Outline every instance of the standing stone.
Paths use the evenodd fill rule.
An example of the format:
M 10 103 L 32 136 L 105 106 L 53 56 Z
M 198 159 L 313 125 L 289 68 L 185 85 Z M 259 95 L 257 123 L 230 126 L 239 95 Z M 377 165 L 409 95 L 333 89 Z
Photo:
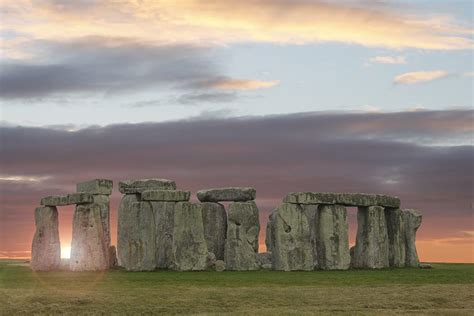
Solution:
M 114 268 L 112 267 L 117 267 L 118 265 L 117 257 L 116 248 L 115 246 L 110 246 L 109 249 L 109 267 Z
M 405 232 L 405 228 L 402 210 L 398 209 L 389 208 L 385 208 L 385 216 L 387 223 L 387 228 L 389 247 L 389 261 L 390 267 L 404 267 L 406 259 Z
M 208 260 L 209 256 L 204 235 L 204 229 L 202 219 L 202 206 L 199 204 L 195 204 L 187 202 L 178 202 L 175 207 L 173 241 L 172 249 L 173 263 L 173 269 L 180 271 L 189 271 L 204 270 L 208 268 Z
M 419 267 L 419 259 L 417 254 L 416 245 L 416 233 L 422 221 L 422 214 L 418 210 L 412 209 L 403 209 L 403 215 L 405 230 L 406 257 L 406 267 Z
M 117 243 L 118 261 L 119 266 L 126 267 L 130 266 L 129 260 L 130 256 L 130 252 L 129 243 L 136 229 L 135 225 L 136 221 L 131 212 L 130 213 L 132 203 L 140 201 L 140 194 L 127 194 L 123 196 L 118 209 Z
M 340 205 L 320 205 L 318 208 L 318 215 L 317 246 L 318 254 L 319 268 L 325 270 L 344 270 L 350 268 L 350 255 L 349 248 L 348 227 L 347 212 L 346 208 Z
M 292 271 L 297 270 L 313 270 L 314 266 L 313 255 L 310 238 L 310 230 L 308 220 L 301 206 L 295 204 L 283 203 L 274 212 L 272 216 L 272 227 L 273 231 L 272 238 L 272 261 L 274 270 Z
M 227 227 L 227 215 L 224 207 L 222 204 L 210 202 L 202 202 L 202 219 L 204 227 L 204 233 L 208 250 L 210 252 L 214 253 L 217 260 L 224 260 L 225 241 L 226 237 Z
M 43 207 L 39 207 L 35 209 L 35 221 L 36 229 L 32 244 L 31 261 L 31 268 L 35 271 L 47 271 L 59 269 L 61 261 L 60 254 L 61 249 L 60 244 L 58 226 L 58 212 L 56 207 L 52 206 L 45 206 Z
M 274 211 L 269 215 L 268 220 L 266 225 L 265 238 L 265 243 L 267 252 L 271 252 L 272 250 L 272 231 L 272 216 Z
M 235 202 L 230 204 L 229 208 L 227 226 L 227 235 L 225 247 L 225 254 L 226 270 L 255 270 L 259 269 L 259 265 L 257 261 L 256 254 L 258 251 L 258 236 L 260 228 L 259 221 L 259 211 L 254 201 L 249 202 Z
M 99 205 L 95 204 L 84 204 L 76 206 L 73 219 L 71 250 L 70 267 L 71 271 L 92 271 L 105 270 L 109 268 L 108 254 L 109 250 L 106 244 L 104 232 L 101 219 L 101 210 Z
M 156 264 L 157 268 L 168 269 L 172 265 L 173 261 L 172 253 L 174 221 L 174 212 L 176 204 L 175 202 L 151 202 L 155 220 L 155 248 Z
M 317 241 L 317 233 L 319 225 L 318 222 L 318 204 L 301 204 L 303 211 L 306 216 L 309 226 L 310 232 L 310 241 L 312 250 L 313 260 L 313 267 L 316 268 L 319 266 L 318 258 Z
M 130 271 L 151 271 L 156 268 L 155 247 L 155 225 L 154 216 L 151 204 L 148 202 L 133 202 L 129 211 L 132 222 L 132 229 L 129 233 L 127 242 L 128 256 L 125 260 L 124 267 Z
M 379 206 L 371 206 L 369 207 L 359 207 L 357 216 L 358 224 L 358 229 L 356 239 L 356 243 L 352 260 L 352 266 L 356 268 L 382 268 L 389 267 L 388 242 L 388 237 L 385 217 L 384 208 Z
M 109 195 L 93 195 L 93 201 L 100 209 L 100 213 L 101 221 L 103 229 L 105 242 L 106 243 L 106 247 L 109 248 L 111 244 L 110 221 L 110 200 Z M 108 257 L 109 253 L 107 253 Z

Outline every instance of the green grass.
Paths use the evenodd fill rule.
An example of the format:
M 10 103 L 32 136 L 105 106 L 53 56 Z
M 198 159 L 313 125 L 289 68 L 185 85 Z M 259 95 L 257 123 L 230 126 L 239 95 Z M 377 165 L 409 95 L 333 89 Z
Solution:
M 293 272 L 260 271 L 250 272 L 176 272 L 168 271 L 146 272 L 128 272 L 117 270 L 101 273 L 63 271 L 35 273 L 26 266 L 17 265 L 19 261 L 0 260 L 0 314 L 10 315 L 31 313 L 48 314 L 123 314 L 178 313 L 215 314 L 232 313 L 244 315 L 251 314 L 361 314 L 405 314 L 474 315 L 474 264 L 433 264 L 434 270 L 411 269 Z

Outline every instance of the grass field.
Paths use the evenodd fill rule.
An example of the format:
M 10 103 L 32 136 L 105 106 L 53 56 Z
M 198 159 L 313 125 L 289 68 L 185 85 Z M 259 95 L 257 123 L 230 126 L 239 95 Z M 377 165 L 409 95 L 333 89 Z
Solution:
M 212 314 L 232 313 L 241 315 L 256 314 L 354 314 L 359 315 L 401 314 L 474 315 L 474 264 L 433 264 L 434 269 L 427 270 L 415 269 L 392 269 L 373 271 L 362 270 L 346 271 L 284 272 L 268 271 L 246 272 L 176 272 L 168 271 L 146 272 L 128 272 L 117 270 L 101 273 L 74 273 L 65 271 L 34 273 L 20 261 L 0 260 L 0 313 L 6 315 L 33 313 L 53 314 L 58 313 L 120 314 L 181 313 Z

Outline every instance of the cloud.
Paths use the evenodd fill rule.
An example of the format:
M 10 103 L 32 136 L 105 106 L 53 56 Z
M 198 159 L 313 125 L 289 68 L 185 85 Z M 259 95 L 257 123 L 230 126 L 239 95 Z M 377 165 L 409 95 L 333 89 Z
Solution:
M 381 2 L 375 4 L 367 2 L 362 3 L 295 0 L 252 0 L 244 1 L 216 0 L 172 1 L 167 0 L 119 1 L 108 0 L 102 1 L 81 1 L 76 4 L 69 1 L 47 1 L 5 0 L 3 6 L 5 11 L 10 14 L 3 14 L 2 28 L 16 31 L 34 38 L 52 39 L 77 38 L 88 36 L 117 37 L 127 37 L 146 42 L 163 43 L 203 43 L 224 44 L 240 42 L 262 42 L 302 44 L 324 42 L 338 42 L 362 45 L 395 48 L 415 48 L 441 50 L 468 49 L 472 48 L 472 27 L 453 22 L 453 18 L 448 15 L 427 15 L 410 13 Z
M 370 58 L 370 62 L 374 63 L 387 64 L 406 64 L 406 60 L 405 56 L 377 56 Z
M 211 88 L 222 90 L 249 90 L 264 89 L 273 87 L 279 84 L 279 81 L 269 81 L 251 80 L 247 80 L 227 78 L 217 78 L 219 79 L 211 80 L 206 82 L 200 83 L 204 86 Z
M 439 79 L 444 78 L 450 75 L 448 72 L 440 70 L 433 71 L 424 71 L 410 72 L 398 75 L 394 78 L 394 83 L 399 84 L 413 84 L 431 81 Z
M 0 126 L 2 138 L 2 154 L 0 158 L 1 177 L 30 179 L 45 178 L 42 182 L 0 181 L 0 251 L 29 249 L 34 226 L 33 211 L 43 195 L 62 194 L 75 190 L 75 183 L 92 178 L 103 177 L 113 179 L 115 184 L 122 179 L 157 176 L 176 180 L 178 188 L 194 191 L 208 187 L 231 186 L 254 186 L 257 190 L 257 203 L 261 211 L 261 223 L 264 228 L 269 211 L 280 203 L 286 193 L 292 191 L 326 191 L 383 193 L 400 196 L 403 207 L 419 208 L 424 213 L 424 222 L 420 231 L 420 239 L 454 237 L 460 231 L 472 231 L 473 146 L 471 145 L 473 110 L 357 114 L 353 113 L 332 114 L 322 113 L 307 113 L 258 117 L 225 118 L 228 108 L 203 113 L 201 117 L 190 120 L 159 123 L 126 124 L 85 128 L 71 132 L 66 129 Z M 65 242 L 70 238 L 71 209 L 62 208 L 60 220 Z M 113 232 L 116 231 L 116 211 L 121 196 L 115 187 L 111 205 Z M 465 141 L 455 146 L 460 139 Z
M 236 95 L 203 91 L 193 91 L 197 89 L 205 90 L 233 84 L 237 90 L 240 83 L 242 89 L 246 87 L 248 89 L 268 86 L 272 83 L 249 80 L 240 80 L 224 77 L 221 70 L 211 57 L 209 48 L 189 45 L 167 45 L 155 46 L 121 38 L 106 38 L 90 37 L 75 41 L 59 42 L 45 41 L 35 42 L 35 49 L 42 52 L 36 59 L 28 61 L 11 61 L 3 63 L 0 75 L 0 98 L 9 99 L 41 98 L 67 94 L 103 94 L 110 93 L 119 94 L 152 90 L 156 93 L 161 89 L 188 90 L 176 101 L 180 103 L 203 102 L 229 102 L 235 99 Z

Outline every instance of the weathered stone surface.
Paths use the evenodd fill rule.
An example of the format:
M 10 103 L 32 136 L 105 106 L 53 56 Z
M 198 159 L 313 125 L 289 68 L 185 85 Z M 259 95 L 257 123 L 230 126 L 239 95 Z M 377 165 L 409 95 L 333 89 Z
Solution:
M 109 249 L 109 267 L 112 268 L 117 267 L 118 265 L 117 255 L 116 248 L 115 246 L 110 246 Z
M 275 270 L 291 271 L 298 270 L 314 270 L 313 252 L 310 239 L 310 230 L 307 218 L 301 206 L 295 204 L 283 203 L 273 212 L 272 219 L 272 263 Z
M 106 244 L 101 218 L 101 211 L 99 206 L 94 204 L 77 205 L 74 214 L 72 232 L 70 267 L 71 271 L 90 271 L 105 270 L 109 268 L 108 254 L 109 250 Z
M 227 225 L 227 235 L 225 247 L 225 256 L 226 270 L 257 270 L 259 267 L 256 256 L 258 249 L 258 236 L 260 228 L 259 221 L 259 211 L 254 201 L 248 202 L 232 202 L 229 206 Z
M 258 263 L 261 268 L 270 267 L 271 269 L 272 265 L 272 253 L 270 252 L 265 252 L 261 253 L 257 253 L 257 259 Z
M 310 241 L 312 250 L 313 258 L 313 265 L 316 269 L 319 265 L 318 258 L 317 244 L 316 239 L 317 241 L 318 221 L 318 209 L 319 205 L 315 204 L 301 204 L 303 211 L 306 216 L 310 230 Z
M 153 271 L 156 267 L 156 260 L 155 253 L 156 249 L 155 240 L 155 224 L 153 210 L 150 202 L 132 202 L 129 212 L 130 226 L 126 241 L 126 249 L 125 258 L 121 256 L 123 260 L 121 265 L 129 271 Z
M 419 259 L 417 254 L 416 245 L 416 233 L 421 224 L 422 220 L 422 214 L 418 210 L 412 209 L 403 209 L 403 215 L 405 230 L 406 257 L 406 267 L 419 267 Z
M 204 231 L 202 219 L 202 206 L 199 204 L 195 204 L 187 202 L 177 202 L 175 208 L 173 242 L 172 250 L 173 260 L 173 269 L 180 271 L 187 271 L 206 270 L 208 267 L 208 252 L 204 235 Z
M 273 211 L 271 212 L 268 218 L 268 220 L 266 225 L 265 238 L 265 243 L 267 252 L 271 252 L 273 247 L 272 244 L 273 244 L 272 239 L 272 219 Z
M 60 244 L 58 226 L 58 214 L 56 206 L 45 206 L 43 207 L 39 207 L 35 209 L 35 221 L 36 229 L 32 244 L 31 260 L 30 264 L 33 271 L 47 271 L 59 269 L 61 261 L 60 254 Z
M 174 215 L 176 203 L 174 202 L 151 202 L 155 219 L 155 248 L 156 264 L 157 268 L 167 269 L 170 268 L 173 262 L 172 248 L 173 244 Z
M 223 260 L 224 258 L 225 243 L 227 228 L 227 215 L 224 206 L 218 203 L 208 202 L 202 202 L 202 218 L 204 229 L 204 233 L 208 251 L 214 253 L 217 260 Z
M 256 191 L 254 188 L 246 187 L 230 187 L 226 188 L 216 188 L 197 191 L 197 196 L 200 202 L 209 202 L 232 201 L 242 201 L 242 202 L 254 200 L 256 196 Z
M 117 242 L 118 262 L 120 266 L 125 267 L 130 266 L 129 260 L 130 254 L 129 242 L 136 229 L 137 228 L 133 226 L 136 224 L 136 220 L 131 212 L 131 207 L 132 203 L 140 201 L 140 194 L 127 194 L 122 197 L 118 210 Z
M 93 194 L 108 195 L 112 194 L 113 181 L 112 180 L 102 179 L 93 179 L 93 180 L 82 182 L 77 184 L 76 186 L 76 190 L 77 192 L 81 192 Z
M 177 202 L 182 201 L 189 201 L 190 195 L 190 191 L 165 190 L 146 190 L 141 193 L 141 196 L 142 200 L 147 201 L 173 201 Z
M 340 205 L 320 205 L 317 212 L 318 220 L 317 239 L 316 237 L 319 268 L 325 270 L 344 270 L 349 268 L 351 259 L 349 249 L 348 226 L 347 213 L 346 208 Z
M 93 195 L 89 193 L 71 193 L 73 194 L 68 194 L 68 204 L 85 204 L 92 203 L 93 201 Z
M 215 271 L 219 272 L 223 272 L 225 269 L 225 262 L 222 260 L 217 260 L 214 265 L 214 267 Z
M 107 248 L 110 247 L 111 242 L 110 225 L 110 199 L 109 195 L 93 195 L 93 203 L 97 205 L 100 209 L 100 214 L 104 235 L 106 246 Z
M 351 263 L 354 268 L 382 268 L 389 267 L 389 252 L 387 228 L 385 217 L 384 208 L 379 206 L 372 206 L 370 207 L 359 207 L 357 216 L 358 224 L 358 229 L 356 239 L 356 243 L 354 251 L 354 256 Z
M 43 198 L 42 198 L 40 202 L 40 205 L 45 206 L 60 206 L 69 205 L 68 197 L 66 196 L 48 196 Z
M 362 207 L 375 206 L 380 206 L 396 208 L 400 207 L 400 202 L 399 198 L 384 195 L 374 194 L 344 193 L 332 193 L 310 192 L 291 192 L 282 200 L 286 203 L 301 204 L 336 204 L 346 206 L 358 206 Z
M 166 179 L 159 179 L 155 178 L 153 179 L 127 180 L 119 182 L 119 192 L 126 194 L 131 194 L 140 193 L 146 190 L 176 190 L 176 184 L 174 181 Z
M 63 271 L 70 271 L 70 259 L 65 258 L 61 258 L 60 268 L 59 269 Z
M 395 209 L 385 208 L 385 216 L 387 224 L 387 229 L 389 248 L 389 261 L 390 267 L 404 267 L 406 259 L 405 232 L 405 228 L 402 209 Z

